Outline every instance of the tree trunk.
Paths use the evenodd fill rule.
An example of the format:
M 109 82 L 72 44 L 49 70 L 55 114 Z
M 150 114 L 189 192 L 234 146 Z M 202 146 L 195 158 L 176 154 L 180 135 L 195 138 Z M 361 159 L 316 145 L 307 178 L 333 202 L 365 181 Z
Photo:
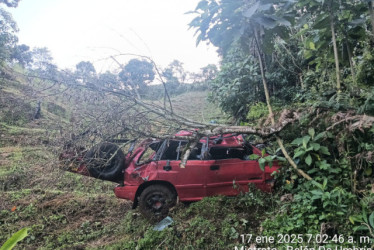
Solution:
M 259 43 L 258 34 L 256 29 L 254 29 L 256 44 L 256 49 L 260 66 L 261 75 L 265 94 L 267 106 L 269 111 L 269 114 L 272 126 L 276 125 L 275 124 L 274 114 L 273 113 L 270 101 L 269 91 L 268 90 L 264 67 L 263 65 L 262 52 L 260 48 Z M 289 155 L 285 148 L 281 139 L 276 135 L 275 137 L 280 148 L 285 157 L 292 167 L 302 176 L 308 180 L 312 180 L 312 178 L 302 170 L 298 168 L 296 164 L 293 160 Z
M 346 47 L 348 54 L 349 61 L 351 70 L 352 79 L 355 85 L 356 85 L 356 77 L 355 73 L 354 64 L 352 57 L 353 57 L 351 52 L 350 49 L 348 42 L 348 39 L 346 42 Z
M 336 74 L 336 84 L 337 92 L 340 93 L 341 91 L 340 71 L 339 64 L 338 52 L 336 40 L 334 22 L 334 18 L 331 5 L 329 6 L 330 16 L 330 25 L 332 36 L 333 47 L 334 53 L 335 62 Z
M 301 73 L 298 74 L 299 78 L 300 84 L 302 90 L 304 90 L 304 89 L 303 74 Z

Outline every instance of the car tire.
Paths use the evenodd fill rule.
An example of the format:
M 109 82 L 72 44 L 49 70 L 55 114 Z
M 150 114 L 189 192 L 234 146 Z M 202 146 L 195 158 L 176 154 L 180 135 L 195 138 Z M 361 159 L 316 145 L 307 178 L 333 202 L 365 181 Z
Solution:
M 90 149 L 85 156 L 85 160 L 87 168 L 91 176 L 99 179 L 111 181 L 118 182 L 124 179 L 123 171 L 124 167 L 125 156 L 121 149 L 115 144 L 105 142 L 97 145 Z
M 176 204 L 177 199 L 176 195 L 171 189 L 164 185 L 152 185 L 144 189 L 144 190 L 139 197 L 139 209 L 143 216 L 154 222 L 158 222 L 167 216 L 170 208 Z

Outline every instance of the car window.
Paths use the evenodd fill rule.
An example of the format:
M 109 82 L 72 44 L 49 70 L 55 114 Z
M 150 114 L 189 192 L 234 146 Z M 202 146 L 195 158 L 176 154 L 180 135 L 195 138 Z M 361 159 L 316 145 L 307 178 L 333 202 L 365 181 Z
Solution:
M 140 157 L 137 162 L 138 165 L 144 164 L 153 160 L 154 156 L 159 149 L 159 148 L 161 144 L 160 142 L 155 142 L 157 143 L 153 143 L 147 146 L 146 150 L 144 151 Z
M 232 159 L 236 158 L 244 160 L 248 160 L 250 155 L 253 153 L 251 147 L 239 147 L 235 148 L 225 147 L 212 147 L 210 148 L 209 153 L 210 159 L 218 160 L 223 159 Z
M 161 160 L 180 160 L 183 152 L 184 151 L 187 144 L 187 141 L 169 141 L 165 150 L 161 157 Z M 199 144 L 192 150 L 188 160 L 200 160 L 201 149 L 202 145 L 201 143 L 197 143 Z

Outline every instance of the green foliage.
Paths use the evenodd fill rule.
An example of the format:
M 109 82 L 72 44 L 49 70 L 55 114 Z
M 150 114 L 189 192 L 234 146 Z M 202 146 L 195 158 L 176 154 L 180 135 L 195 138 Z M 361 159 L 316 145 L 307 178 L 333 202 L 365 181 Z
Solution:
M 0 6 L 0 62 L 2 62 L 9 59 L 11 54 L 11 48 L 15 45 L 18 40 L 16 33 L 18 29 L 16 24 L 12 18 L 11 14 L 6 11 L 2 8 Z
M 28 234 L 29 228 L 24 228 L 20 230 L 12 235 L 0 248 L 0 250 L 10 250 L 14 248 L 18 242 L 23 240 L 24 238 L 28 236 Z
M 266 155 L 266 151 L 264 148 L 261 152 L 261 156 L 254 154 L 250 155 L 250 159 L 253 160 L 258 160 L 259 165 L 262 171 L 266 170 L 265 169 L 265 166 L 269 166 L 270 168 L 273 166 L 273 162 L 276 160 L 281 161 L 285 161 L 285 159 L 286 158 L 275 155 Z
M 247 115 L 247 119 L 250 120 L 256 120 L 262 117 L 266 117 L 268 114 L 268 109 L 265 103 L 261 102 L 260 102 L 251 106 L 249 111 Z
M 374 48 L 366 47 L 365 48 L 363 53 L 360 57 L 358 62 L 359 62 L 357 74 L 357 78 L 358 82 L 367 86 L 372 86 L 374 82 L 374 58 L 373 54 Z
M 127 85 L 137 88 L 143 88 L 150 82 L 154 79 L 155 75 L 154 68 L 153 64 L 147 61 L 143 60 L 135 59 L 131 59 L 125 66 L 119 74 L 120 79 Z
M 96 74 L 96 71 L 92 63 L 88 61 L 80 61 L 76 66 L 76 73 L 81 76 L 83 77 L 87 77 L 87 78 L 92 75 Z
M 291 144 L 293 147 L 293 157 L 299 168 L 302 169 L 312 177 L 313 181 L 307 181 L 287 171 L 284 177 L 286 184 L 283 189 L 293 194 L 293 201 L 281 203 L 279 212 L 274 215 L 274 219 L 268 219 L 263 223 L 265 235 L 273 235 L 275 232 L 287 234 L 298 233 L 306 233 L 313 234 L 321 232 L 321 224 L 331 225 L 335 232 L 348 232 L 345 234 L 353 235 L 352 231 L 353 227 L 348 221 L 349 215 L 353 214 L 358 205 L 356 197 L 351 190 L 351 167 L 344 157 L 336 161 L 334 148 L 340 142 L 334 142 L 335 138 L 331 132 L 327 132 L 317 133 L 314 128 L 308 128 L 308 134 L 293 140 Z
M 349 217 L 350 222 L 356 226 L 353 228 L 354 232 L 359 232 L 363 234 L 370 234 L 373 242 L 374 238 L 374 212 L 373 212 L 370 214 L 369 215 L 365 209 L 363 209 L 361 214 L 357 214 Z

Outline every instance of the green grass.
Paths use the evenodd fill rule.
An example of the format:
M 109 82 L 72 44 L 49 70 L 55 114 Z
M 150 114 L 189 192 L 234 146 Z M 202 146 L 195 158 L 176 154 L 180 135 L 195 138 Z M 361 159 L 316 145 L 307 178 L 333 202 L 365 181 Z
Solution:
M 202 122 L 208 123 L 213 120 L 219 123 L 227 123 L 227 116 L 222 112 L 218 106 L 207 101 L 208 91 L 204 91 L 202 92 L 188 92 L 178 96 L 172 98 L 173 107 L 176 113 L 182 116 L 184 116 L 192 120 Z

